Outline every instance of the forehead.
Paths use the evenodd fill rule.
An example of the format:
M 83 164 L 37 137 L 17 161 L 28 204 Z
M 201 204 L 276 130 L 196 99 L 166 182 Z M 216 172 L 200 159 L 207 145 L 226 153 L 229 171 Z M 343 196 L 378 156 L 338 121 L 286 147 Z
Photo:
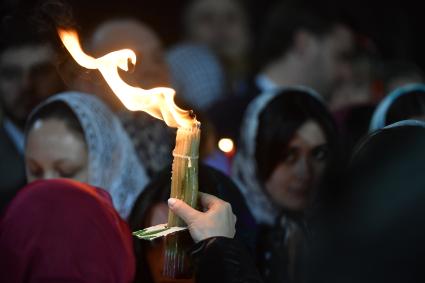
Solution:
M 350 50 L 353 48 L 354 42 L 354 36 L 351 30 L 343 25 L 336 25 L 332 30 L 326 38 L 328 42 L 336 48 L 342 50 Z
M 319 125 L 319 124 L 311 120 L 309 120 L 304 123 L 296 132 L 294 138 L 290 141 L 290 146 L 293 146 L 302 144 L 311 147 L 313 147 L 325 144 L 327 142 L 326 137 L 323 131 Z
M 36 65 L 43 64 L 48 62 L 52 62 L 53 56 L 52 58 L 53 53 L 52 49 L 47 45 L 30 45 L 26 46 L 22 46 L 10 48 L 3 51 L 0 55 L 0 65 L 12 65 L 21 66 L 24 68 L 28 68 Z
M 49 119 L 45 120 L 37 120 L 29 132 L 27 139 L 27 148 L 26 155 L 31 158 L 47 160 L 65 159 L 77 159 L 82 158 L 86 149 L 86 145 L 83 137 L 67 127 L 68 126 L 64 122 L 57 119 Z
M 191 9 L 192 14 L 205 13 L 205 12 L 214 13 L 225 13 L 230 11 L 233 12 L 237 12 L 241 11 L 241 8 L 237 2 L 233 0 L 201 0 L 199 1 L 194 1 L 194 5 L 193 3 Z
M 110 23 L 99 28 L 93 35 L 92 48 L 96 56 L 104 55 L 105 53 L 125 48 L 135 49 L 133 50 L 142 52 L 142 57 L 144 52 L 149 52 L 154 50 L 158 50 L 162 51 L 162 45 L 158 36 L 148 27 L 141 24 L 130 22 L 119 22 L 115 23 Z

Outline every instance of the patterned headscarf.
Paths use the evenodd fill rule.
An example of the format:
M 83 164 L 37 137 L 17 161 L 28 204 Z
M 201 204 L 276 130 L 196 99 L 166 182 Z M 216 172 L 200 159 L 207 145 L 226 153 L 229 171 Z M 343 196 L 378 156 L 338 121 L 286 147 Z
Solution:
M 184 43 L 176 46 L 167 52 L 166 60 L 169 65 L 172 79 L 173 86 L 184 101 L 197 108 L 203 110 L 207 108 L 212 104 L 223 97 L 225 89 L 225 81 L 223 69 L 218 59 L 207 47 L 197 44 Z
M 172 163 L 172 152 L 175 144 L 176 130 L 167 126 L 164 122 L 143 112 L 120 111 L 117 115 L 131 139 L 139 159 L 144 166 L 147 174 L 150 178 L 154 178 L 158 173 Z
M 59 102 L 65 103 L 74 113 L 78 119 L 83 130 L 88 152 L 88 184 L 102 188 L 109 192 L 112 197 L 114 207 L 125 220 L 128 216 L 135 200 L 142 191 L 149 180 L 143 167 L 138 160 L 135 150 L 128 136 L 117 117 L 97 98 L 91 95 L 75 92 L 64 92 L 49 98 L 35 109 L 31 114 L 30 119 L 40 111 L 44 107 L 52 103 Z
M 262 186 L 259 181 L 257 165 L 255 156 L 256 140 L 259 123 L 259 117 L 262 112 L 273 99 L 279 95 L 283 95 L 287 92 L 294 91 L 301 91 L 307 93 L 321 101 L 321 96 L 312 89 L 302 86 L 294 86 L 263 93 L 251 102 L 246 111 L 241 130 L 241 145 L 235 158 L 232 176 L 243 194 L 252 214 L 258 223 L 273 225 L 275 222 L 280 210 L 274 205 L 264 191 Z

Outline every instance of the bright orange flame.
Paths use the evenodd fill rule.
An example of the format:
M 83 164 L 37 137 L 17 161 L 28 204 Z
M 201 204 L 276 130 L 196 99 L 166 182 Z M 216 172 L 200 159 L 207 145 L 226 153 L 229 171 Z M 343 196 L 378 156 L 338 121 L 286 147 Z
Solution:
M 81 47 L 77 33 L 73 30 L 58 29 L 59 35 L 64 45 L 76 62 L 80 65 L 88 69 L 98 69 L 112 90 L 122 102 L 126 108 L 132 111 L 144 111 L 157 118 L 165 121 L 166 124 L 171 127 L 179 127 L 190 128 L 199 122 L 191 116 L 189 111 L 184 110 L 178 107 L 174 102 L 175 91 L 171 88 L 159 87 L 147 90 L 129 85 L 121 79 L 118 72 L 118 68 L 128 72 L 128 63 L 136 64 L 136 55 L 131 49 L 123 49 L 109 53 L 99 58 L 95 58 L 85 54 Z

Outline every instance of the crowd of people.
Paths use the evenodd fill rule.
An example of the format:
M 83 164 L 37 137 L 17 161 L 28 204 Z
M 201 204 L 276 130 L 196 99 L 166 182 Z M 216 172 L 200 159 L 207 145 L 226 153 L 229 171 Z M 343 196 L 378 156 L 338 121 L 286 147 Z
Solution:
M 85 52 L 97 58 L 115 50 L 130 48 L 137 54 L 138 62 L 130 72 L 119 71 L 121 78 L 130 85 L 148 89 L 161 86 L 175 88 L 177 106 L 193 110 L 202 126 L 199 162 L 199 206 L 192 208 L 178 198 L 170 198 L 173 151 L 176 131 L 147 113 L 128 111 L 96 70 L 85 70 L 74 61 L 61 44 L 55 31 L 57 27 L 78 27 L 69 2 L 41 1 L 32 11 L 12 11 L 1 20 L 0 76 L 0 282 L 10 283 L 39 282 L 112 282 L 116 283 L 221 282 L 305 283 L 314 282 L 425 282 L 421 264 L 425 257 L 425 179 L 421 178 L 425 155 L 425 79 L 421 69 L 413 63 L 397 60 L 380 63 L 375 49 L 366 44 L 354 27 L 336 12 L 305 1 L 276 1 L 268 13 L 255 44 L 248 14 L 241 0 L 187 0 L 181 20 L 181 42 L 166 47 L 154 28 L 132 16 L 115 17 L 96 24 L 93 30 L 83 32 L 82 42 Z M 145 241 L 132 237 L 131 232 L 167 222 L 170 210 L 186 222 L 191 240 L 187 253 L 191 264 L 191 273 L 183 278 L 167 278 L 163 273 L 166 238 Z M 233 142 L 233 148 L 224 151 L 217 145 L 223 137 Z

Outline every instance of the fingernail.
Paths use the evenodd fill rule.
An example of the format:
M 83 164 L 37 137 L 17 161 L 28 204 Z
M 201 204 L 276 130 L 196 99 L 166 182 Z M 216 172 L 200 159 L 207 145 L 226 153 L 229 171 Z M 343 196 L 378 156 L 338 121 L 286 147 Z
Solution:
M 177 200 L 174 198 L 169 198 L 168 201 L 168 206 L 172 207 L 176 202 Z

